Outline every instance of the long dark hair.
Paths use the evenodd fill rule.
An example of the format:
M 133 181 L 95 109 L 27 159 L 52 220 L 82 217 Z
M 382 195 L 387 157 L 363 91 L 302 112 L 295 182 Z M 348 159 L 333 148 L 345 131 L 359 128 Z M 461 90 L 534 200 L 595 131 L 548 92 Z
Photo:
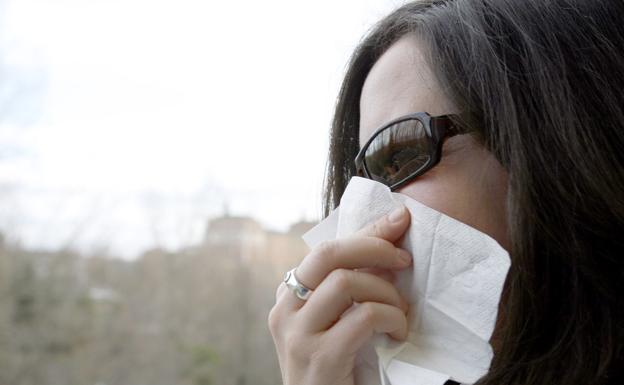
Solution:
M 624 384 L 624 0 L 431 0 L 405 4 L 375 25 L 359 45 L 351 58 L 338 99 L 330 139 L 330 150 L 325 179 L 324 216 L 337 206 L 348 181 L 355 173 L 353 160 L 358 150 L 359 100 L 363 83 L 374 62 L 401 36 L 415 33 L 424 44 L 429 63 L 450 100 L 464 111 L 471 111 L 466 122 L 509 173 L 508 208 L 511 265 L 504 288 L 495 335 L 494 357 L 489 372 L 477 384 Z

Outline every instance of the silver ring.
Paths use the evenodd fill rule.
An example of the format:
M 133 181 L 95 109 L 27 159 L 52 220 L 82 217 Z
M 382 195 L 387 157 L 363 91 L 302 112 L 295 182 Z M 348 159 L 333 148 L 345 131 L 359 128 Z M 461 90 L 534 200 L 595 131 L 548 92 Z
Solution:
M 313 292 L 313 291 L 300 283 L 295 276 L 295 272 L 296 268 L 293 268 L 285 274 L 284 278 L 284 282 L 288 288 L 292 290 L 297 297 L 302 300 L 307 300 Z

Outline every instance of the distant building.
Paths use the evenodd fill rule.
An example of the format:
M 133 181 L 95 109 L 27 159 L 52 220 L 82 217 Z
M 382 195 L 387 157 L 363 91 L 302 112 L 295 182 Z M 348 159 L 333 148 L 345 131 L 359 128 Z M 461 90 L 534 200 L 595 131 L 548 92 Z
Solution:
M 257 221 L 249 217 L 239 216 L 231 216 L 227 215 L 211 220 L 208 224 L 204 241 L 208 244 L 214 245 L 251 242 L 262 242 L 265 231 Z
M 230 256 L 237 255 L 243 263 L 249 264 L 257 270 L 268 271 L 275 277 L 281 277 L 285 271 L 298 264 L 308 251 L 308 249 L 301 236 L 317 224 L 315 222 L 301 221 L 294 223 L 286 233 L 267 230 L 253 218 L 227 215 L 210 220 L 208 224 L 202 248 L 210 255 Z
M 291 225 L 290 229 L 288 230 L 288 234 L 300 237 L 312 228 L 318 223 L 316 222 L 304 221 L 302 220 Z

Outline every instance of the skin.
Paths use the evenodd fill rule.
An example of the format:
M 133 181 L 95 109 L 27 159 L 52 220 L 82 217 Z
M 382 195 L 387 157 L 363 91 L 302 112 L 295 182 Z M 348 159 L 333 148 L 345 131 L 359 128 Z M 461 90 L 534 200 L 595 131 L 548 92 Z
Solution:
M 315 291 L 307 301 L 299 300 L 282 282 L 276 292 L 276 302 L 269 315 L 268 322 L 276 347 L 284 385 L 353 385 L 355 358 L 358 350 L 376 333 L 386 333 L 399 341 L 407 337 L 407 304 L 392 283 L 395 272 L 412 264 L 409 254 L 395 245 L 409 225 L 409 212 L 403 208 L 394 219 L 387 215 L 349 237 L 324 242 L 312 249 L 297 268 L 296 275 L 300 282 Z M 495 158 L 468 135 L 460 135 L 448 139 L 444 144 L 441 162 L 437 166 L 397 191 L 486 233 L 508 249 L 505 209 L 507 175 Z M 364 143 L 378 127 L 395 118 L 414 112 L 425 111 L 434 116 L 458 111 L 445 97 L 422 56 L 417 38 L 407 35 L 398 41 L 376 62 L 365 81 L 360 102 L 360 143 Z
M 471 226 L 491 236 L 509 251 L 509 241 L 507 236 L 506 217 L 507 174 L 495 157 L 469 135 L 458 135 L 447 139 L 444 145 L 440 162 L 432 169 L 396 191 L 404 194 L 432 208 Z M 426 62 L 419 48 L 420 44 L 416 37 L 408 35 L 395 43 L 374 65 L 365 81 L 360 102 L 360 144 L 365 143 L 375 130 L 390 120 L 415 112 L 427 112 L 433 116 L 454 113 L 460 111 L 443 95 L 442 90 Z

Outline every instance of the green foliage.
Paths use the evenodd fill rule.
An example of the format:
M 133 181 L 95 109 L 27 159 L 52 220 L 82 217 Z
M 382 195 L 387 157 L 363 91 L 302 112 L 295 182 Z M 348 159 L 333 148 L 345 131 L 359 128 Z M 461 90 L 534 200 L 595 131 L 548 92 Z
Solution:
M 266 385 L 279 383 L 280 374 L 271 339 L 265 324 L 267 311 L 274 300 L 274 278 L 267 274 L 266 282 L 250 275 L 250 267 L 243 264 L 236 248 L 188 251 L 176 254 L 154 250 L 134 262 L 108 258 L 88 258 L 65 251 L 53 253 L 38 253 L 0 247 L 0 384 L 22 385 L 111 384 L 138 385 L 238 385 L 243 384 Z M 253 271 L 271 271 L 263 265 L 255 267 Z M 248 286 L 237 285 L 243 275 Z
M 204 345 L 195 345 L 190 348 L 187 353 L 190 358 L 190 363 L 188 368 L 185 373 L 185 377 L 189 379 L 193 385 L 214 385 L 214 373 L 215 367 L 219 360 L 219 356 L 218 353 L 208 346 Z

